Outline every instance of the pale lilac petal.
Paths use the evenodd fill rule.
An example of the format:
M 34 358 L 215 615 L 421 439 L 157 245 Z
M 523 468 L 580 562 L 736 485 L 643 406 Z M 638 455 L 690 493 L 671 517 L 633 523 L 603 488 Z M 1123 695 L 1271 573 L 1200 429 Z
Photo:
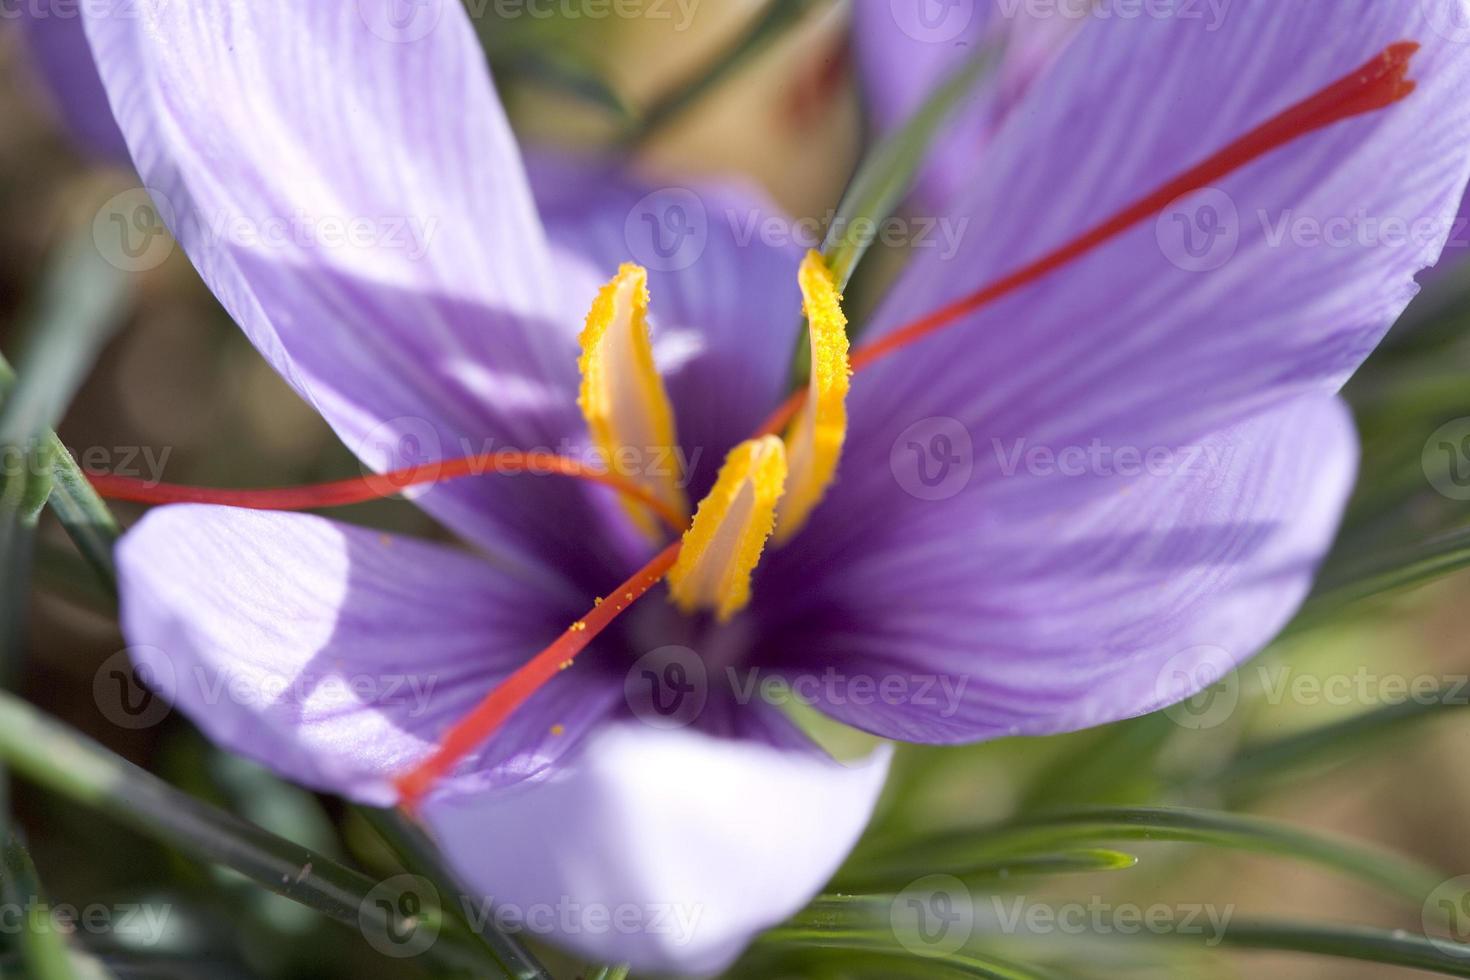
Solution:
M 114 118 L 95 65 L 78 9 L 62 4 L 21 3 L 16 6 L 29 60 L 62 122 L 78 146 L 99 160 L 126 166 L 131 165 L 128 149 Z
M 1024 95 L 1054 61 L 1086 19 L 1084 8 L 1061 4 L 1042 9 L 1033 4 L 1003 0 L 896 0 L 853 5 L 853 37 L 859 77 L 872 121 L 880 135 L 898 128 L 920 109 L 937 88 L 987 44 L 1002 45 L 999 63 L 951 115 L 930 150 L 919 178 L 922 208 L 944 210 L 958 197 L 984 165 L 985 149 Z
M 973 433 L 973 458 L 1001 456 L 1015 476 L 983 476 L 970 463 L 959 423 L 926 423 L 910 436 L 852 448 L 852 465 L 890 482 L 888 497 L 839 498 L 793 546 L 772 556 L 756 585 L 762 662 L 796 676 L 828 678 L 814 688 L 824 710 L 853 725 L 893 738 L 936 743 L 1073 730 L 1143 713 L 1186 697 L 1263 648 L 1298 608 L 1333 537 L 1353 480 L 1358 445 L 1346 408 L 1335 398 L 1309 398 L 1166 455 L 1139 447 L 993 443 L 981 429 Z M 1040 515 L 1009 507 L 996 483 L 1086 480 L 1093 489 L 1088 503 Z M 930 455 L 933 437 L 943 434 L 959 457 L 947 471 Z
M 1303 393 L 1334 393 L 1377 343 L 1415 293 L 1414 275 L 1439 255 L 1470 176 L 1470 46 L 1439 32 L 1418 1 L 1316 0 L 1285 5 L 1269 1 L 1234 3 L 1221 30 L 1179 17 L 1091 20 L 1026 98 L 993 143 L 956 219 L 970 222 L 956 256 L 921 251 L 875 318 L 869 338 L 878 337 L 1047 254 L 1396 42 L 1410 39 L 1424 45 L 1411 66 L 1419 90 L 1398 105 L 1311 134 L 1224 179 L 1219 186 L 859 375 L 852 398 L 852 443 L 891 441 L 894 419 L 952 416 L 986 440 L 1150 446 L 1186 443 Z M 1216 248 L 1197 260 L 1186 251 L 1183 231 L 1214 228 Z M 1012 480 L 1009 488 L 1035 507 L 1054 506 L 1035 481 Z M 994 459 L 984 458 L 980 478 L 994 476 Z M 845 466 L 843 480 L 867 479 Z
M 631 963 L 635 970 L 703 975 L 727 966 L 756 934 L 803 908 L 834 873 L 868 822 L 887 772 L 890 753 L 886 748 L 851 767 L 762 744 L 722 739 L 690 730 L 664 731 L 629 722 L 593 732 L 571 764 L 544 780 L 529 781 L 506 792 L 431 801 L 424 814 L 445 852 L 477 894 L 529 929 L 598 961 Z
M 585 271 L 567 277 L 574 286 L 568 290 L 585 314 L 597 286 L 611 278 L 622 262 L 636 262 L 648 268 L 655 353 L 675 408 L 679 436 L 688 464 L 691 496 L 697 500 L 710 488 L 727 449 L 748 437 L 786 393 L 802 317 L 797 272 L 804 250 L 820 244 L 820 228 L 798 225 L 757 192 L 735 183 L 686 182 L 671 186 L 648 185 L 605 166 L 539 157 L 533 159 L 534 187 L 548 233 L 561 258 L 559 269 Z
M 319 409 L 350 448 L 376 469 L 503 448 L 562 450 L 582 429 L 575 403 L 577 322 L 563 316 L 550 259 L 513 138 L 491 84 L 479 43 L 460 4 L 401 5 L 394 0 L 300 3 L 295 0 L 203 0 L 194 3 L 140 4 L 133 18 L 90 17 L 87 29 L 113 104 L 144 181 L 204 279 L 266 357 Z M 418 498 L 420 504 L 474 541 L 531 555 L 543 548 L 574 555 L 587 538 L 580 489 L 549 481 L 452 482 Z
M 155 509 L 124 537 L 118 552 L 122 626 L 134 658 L 151 683 L 216 742 L 307 785 L 378 805 L 394 799 L 385 781 L 427 755 L 448 724 L 456 721 L 533 652 L 557 635 L 574 614 L 533 586 L 469 554 L 309 516 L 198 506 Z M 445 791 L 465 791 L 506 784 L 541 771 L 622 701 L 620 687 L 595 670 L 566 670 L 511 719 L 493 741 L 460 769 Z

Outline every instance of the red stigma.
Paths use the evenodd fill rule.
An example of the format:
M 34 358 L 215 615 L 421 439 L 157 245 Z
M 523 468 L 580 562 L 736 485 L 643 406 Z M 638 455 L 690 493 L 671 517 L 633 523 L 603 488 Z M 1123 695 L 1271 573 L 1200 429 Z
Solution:
M 419 465 L 386 473 L 302 486 L 256 489 L 222 489 L 162 483 L 109 474 L 90 472 L 86 475 L 98 494 L 107 499 L 154 504 L 199 503 L 262 510 L 310 510 L 349 505 L 396 496 L 408 488 L 490 473 L 558 475 L 602 484 L 636 499 L 653 509 L 677 534 L 686 526 L 682 515 L 634 481 L 577 460 L 548 453 L 504 451 Z
M 1395 43 L 1360 68 L 1272 118 L 1213 155 L 1070 242 L 1029 265 L 856 351 L 851 369 L 860 370 L 1072 262 L 1169 206 L 1176 199 L 1204 188 L 1281 147 L 1332 124 L 1388 107 L 1410 95 L 1416 84 L 1407 78 L 1408 65 L 1420 46 L 1414 42 Z M 499 686 L 467 716 L 451 728 L 432 757 L 395 780 L 404 807 L 411 810 L 452 767 L 492 735 L 505 719 L 565 666 L 602 630 L 665 575 L 678 556 L 679 542 L 669 546 L 622 586 L 612 601 L 600 605 Z M 763 425 L 757 435 L 779 432 L 800 407 L 807 394 L 802 389 L 789 398 Z
M 682 542 L 674 542 L 625 582 L 605 601 L 596 604 L 583 619 L 575 623 L 554 642 L 517 670 L 468 714 L 449 729 L 431 756 L 394 780 L 403 808 L 412 811 L 437 782 L 451 771 L 456 764 L 490 737 L 511 713 L 562 670 L 569 667 L 580 652 L 624 611 L 662 579 L 675 562 Z
M 855 372 L 1074 261 L 1137 224 L 1157 214 L 1179 198 L 1206 187 L 1276 149 L 1335 123 L 1387 107 L 1412 94 L 1417 84 L 1407 78 L 1409 63 L 1421 46 L 1411 41 L 1395 43 L 1357 70 L 1284 111 L 1200 163 L 1072 241 L 1031 264 L 858 350 L 851 363 Z

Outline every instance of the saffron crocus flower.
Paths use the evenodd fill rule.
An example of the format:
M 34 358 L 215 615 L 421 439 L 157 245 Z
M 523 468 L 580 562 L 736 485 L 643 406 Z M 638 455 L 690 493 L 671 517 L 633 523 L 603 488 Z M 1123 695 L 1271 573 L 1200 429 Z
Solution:
M 953 258 L 920 252 L 871 323 L 848 386 L 841 310 L 824 266 L 786 251 L 746 242 L 716 220 L 698 262 L 659 273 L 627 265 L 642 192 L 620 184 L 566 189 L 539 215 L 459 5 L 393 21 L 385 3 L 211 2 L 146 9 L 140 20 L 87 22 L 102 77 L 142 177 L 171 201 L 179 242 L 254 343 L 375 468 L 406 438 L 432 459 L 462 445 L 684 448 L 689 480 L 642 470 L 637 494 L 525 477 L 436 484 L 416 501 L 493 561 L 312 518 L 194 506 L 158 509 L 129 533 L 120 552 L 124 630 L 159 684 L 216 740 L 307 784 L 383 804 L 425 772 L 442 776 L 422 810 L 449 857 L 473 885 L 508 905 L 583 903 L 684 911 L 694 934 L 562 928 L 562 942 L 647 969 L 714 970 L 820 886 L 865 821 L 883 774 L 883 757 L 847 769 L 820 758 L 773 711 L 743 701 L 733 677 L 785 677 L 830 715 L 882 736 L 935 743 L 1070 730 L 1147 712 L 1193 693 L 1270 640 L 1304 596 L 1353 480 L 1355 441 L 1336 391 L 1401 311 L 1444 240 L 1328 248 L 1270 235 L 1256 216 L 1290 210 L 1322 220 L 1367 210 L 1447 224 L 1470 174 L 1470 62 L 1413 0 L 1236 4 L 1220 31 L 1177 20 L 1088 22 L 999 128 L 954 208 L 974 229 Z M 628 667 L 669 643 L 697 649 L 709 670 L 708 706 L 689 728 L 663 732 L 628 717 Z M 286 216 L 415 218 L 438 229 L 416 252 L 217 232 Z M 813 386 L 763 425 L 782 398 L 799 302 L 811 320 Z M 425 711 L 350 681 L 398 676 L 438 682 Z M 696 509 L 682 546 L 661 546 L 651 514 Z M 1212 244 L 1207 254 L 1182 249 L 1173 215 Z M 566 671 L 554 655 L 592 643 Z M 667 571 L 673 604 L 650 585 Z
M 550 209 L 544 229 L 472 29 L 457 3 L 420 37 L 395 34 L 389 2 L 252 2 L 144 5 L 137 20 L 93 19 L 87 27 L 109 95 L 143 181 L 172 204 L 175 234 L 217 296 L 275 366 L 375 468 L 407 463 L 399 447 L 426 454 L 591 444 L 579 403 L 578 338 L 600 286 L 626 257 L 624 189 L 605 184 L 601 212 Z M 449 724 L 604 595 L 640 563 L 651 541 L 616 497 L 556 478 L 488 479 L 435 485 L 415 501 L 489 560 L 447 546 L 388 537 L 313 517 L 196 506 L 157 509 L 126 536 L 119 554 L 123 630 L 153 682 L 215 740 L 308 785 L 380 806 L 397 800 L 390 780 L 429 754 Z M 637 657 L 693 636 L 680 613 L 652 605 L 653 619 L 626 618 L 439 787 L 422 812 L 471 884 L 527 922 L 591 956 L 650 969 L 706 971 L 728 962 L 755 933 L 797 910 L 823 885 L 867 822 L 887 770 L 886 750 L 848 767 L 823 756 L 772 707 L 713 698 L 696 723 L 668 731 L 637 720 L 624 697 L 624 680 Z M 711 484 L 723 450 L 743 438 L 781 398 L 799 321 L 798 250 L 742 245 L 721 225 L 688 269 L 649 273 L 663 353 L 679 362 L 664 380 L 692 468 L 685 481 L 697 500 Z M 700 199 L 711 211 L 761 215 L 761 203 L 739 191 L 714 189 Z M 367 220 L 379 240 L 331 244 L 313 237 L 333 225 Z M 604 263 L 602 245 L 625 253 Z

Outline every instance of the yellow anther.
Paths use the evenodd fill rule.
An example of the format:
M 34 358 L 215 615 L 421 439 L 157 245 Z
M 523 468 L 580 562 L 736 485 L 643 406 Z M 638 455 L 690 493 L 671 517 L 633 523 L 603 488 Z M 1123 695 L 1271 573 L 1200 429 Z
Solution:
M 679 514 L 688 515 L 689 507 L 674 460 L 675 428 L 670 401 L 654 363 L 647 319 L 648 295 L 646 271 L 637 265 L 623 264 L 615 278 L 601 289 L 588 315 L 581 339 L 580 367 L 582 378 L 579 401 L 595 445 L 611 466 L 623 467 L 633 459 L 635 472 L 623 474 L 642 484 Z M 645 506 L 630 498 L 623 502 L 637 525 L 653 537 L 660 533 L 660 524 Z
M 822 498 L 835 475 L 847 431 L 846 400 L 850 385 L 849 346 L 846 321 L 834 276 L 821 255 L 812 250 L 801 265 L 799 279 L 809 331 L 811 370 L 808 397 L 786 432 L 785 443 L 790 472 L 789 489 L 781 505 L 776 533 L 777 543 L 783 543 L 799 531 Z
M 751 577 L 774 526 L 776 507 L 783 493 L 787 475 L 786 453 L 780 438 L 767 436 L 737 445 L 728 456 L 709 495 L 700 504 L 692 524 L 684 536 L 682 550 L 668 577 L 672 599 L 685 612 L 712 607 L 721 622 L 729 619 L 749 602 Z

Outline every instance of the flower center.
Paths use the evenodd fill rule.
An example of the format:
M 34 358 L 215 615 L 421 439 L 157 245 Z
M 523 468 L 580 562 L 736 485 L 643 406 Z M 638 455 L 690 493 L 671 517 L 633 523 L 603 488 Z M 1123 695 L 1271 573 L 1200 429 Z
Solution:
M 1408 41 L 1394 44 L 1359 69 L 1291 107 L 1109 219 L 1037 261 L 860 349 L 852 359 L 852 371 L 859 371 L 1064 266 L 1167 207 L 1178 198 L 1201 189 L 1278 148 L 1339 121 L 1388 107 L 1412 94 L 1416 84 L 1407 78 L 1408 64 L 1421 45 Z M 473 724 L 473 739 L 458 739 L 471 723 L 479 722 L 480 709 L 452 728 L 438 752 L 396 781 L 404 808 L 412 811 L 439 775 L 447 774 L 456 762 L 493 732 L 496 725 Z M 777 433 L 800 413 L 813 410 L 811 388 L 793 394 L 761 427 L 756 438 Z M 667 575 L 679 557 L 680 543 L 662 552 L 634 577 Z M 513 687 L 520 692 L 520 671 L 490 695 L 481 706 L 500 701 L 502 690 Z M 451 741 L 462 747 L 455 753 L 445 752 Z M 548 653 L 544 651 L 522 670 L 528 670 Z M 590 628 L 581 634 L 583 647 L 590 639 Z M 822 352 L 814 348 L 814 366 Z
M 804 259 L 797 275 L 808 325 L 813 368 L 804 403 L 791 422 L 784 441 L 771 435 L 743 443 L 730 452 L 714 486 L 685 532 L 678 560 L 670 572 L 671 599 L 687 614 L 710 609 L 724 622 L 750 602 L 752 574 L 774 529 L 780 543 L 789 540 L 804 525 L 835 475 L 846 433 L 846 398 L 849 388 L 847 325 L 833 274 L 820 254 L 813 250 Z M 595 445 L 609 458 L 672 458 L 675 439 L 674 411 L 654 362 L 647 318 L 648 296 L 646 271 L 626 263 L 596 297 L 582 334 L 580 403 Z M 659 499 L 670 511 L 688 508 L 676 474 L 641 478 L 645 496 Z M 624 498 L 636 525 L 657 538 L 659 530 L 642 501 Z
M 779 406 L 751 440 L 735 447 L 681 542 L 671 544 L 513 675 L 448 731 L 434 754 L 395 780 L 404 807 L 410 809 L 467 754 L 492 735 L 506 717 L 572 661 L 607 626 L 666 575 L 670 576 L 674 601 L 687 609 L 708 608 L 727 618 L 749 601 L 749 579 L 774 524 L 779 542 L 796 533 L 831 484 L 845 433 L 848 366 L 845 326 L 835 285 L 821 257 L 809 254 L 800 275 L 814 364 L 811 384 Z M 1196 192 L 1281 147 L 1330 125 L 1393 105 L 1415 91 L 1407 69 L 1420 44 L 1408 40 L 1393 44 L 1360 68 L 1272 118 L 1197 165 L 1046 256 L 860 349 L 850 362 L 857 372 L 1071 263 L 1187 195 Z M 646 276 L 640 268 L 626 265 L 598 296 L 583 334 L 581 405 L 599 447 L 665 448 L 674 446 L 673 412 L 653 365 L 646 322 Z M 90 476 L 103 495 L 153 503 L 191 501 L 293 509 L 326 506 L 393 495 L 409 485 L 481 473 L 523 471 L 534 455 L 511 453 L 437 463 L 392 474 L 312 487 L 247 492 L 150 485 L 115 477 Z M 681 528 L 689 511 L 677 478 L 627 480 L 573 461 L 544 456 L 538 464 L 548 471 L 601 482 L 621 491 L 635 521 L 649 527 L 645 508 Z M 785 441 L 773 436 L 786 427 Z

